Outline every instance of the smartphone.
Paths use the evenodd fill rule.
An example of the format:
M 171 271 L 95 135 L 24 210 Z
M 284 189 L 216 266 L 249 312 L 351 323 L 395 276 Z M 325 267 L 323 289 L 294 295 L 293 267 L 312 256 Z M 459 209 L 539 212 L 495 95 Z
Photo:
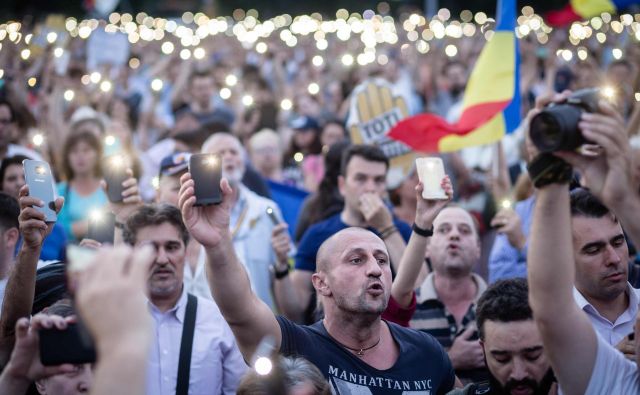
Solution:
M 94 344 L 88 333 L 77 324 L 68 324 L 67 329 L 61 330 L 56 328 L 42 329 L 39 332 L 39 346 L 41 363 L 45 366 L 53 366 L 68 363 L 73 364 L 94 363 L 96 360 L 96 353 Z
M 89 214 L 89 221 L 87 238 L 92 239 L 104 244 L 107 243 L 113 245 L 114 243 L 115 219 L 115 214 L 101 210 L 97 210 Z
M 189 160 L 189 172 L 194 182 L 194 190 L 196 198 L 195 206 L 203 206 L 207 205 L 218 204 L 222 202 L 222 195 L 220 187 L 221 174 L 222 169 L 220 156 L 215 154 L 192 154 Z
M 115 203 L 124 201 L 123 200 L 122 194 L 124 189 L 122 185 L 123 182 L 128 179 L 127 168 L 127 162 L 124 156 L 119 154 L 104 157 L 102 161 L 102 168 L 103 176 L 106 182 L 108 200 Z
M 274 226 L 279 224 L 280 222 L 280 221 L 276 215 L 272 207 L 270 207 L 270 206 L 266 208 L 266 214 L 268 215 Z
M 445 192 L 441 186 L 442 179 L 445 177 L 444 166 L 441 158 L 435 157 L 416 158 L 416 167 L 419 179 L 422 183 L 424 187 L 422 194 L 423 199 L 446 199 L 448 198 Z
M 45 215 L 45 222 L 49 223 L 57 221 L 57 214 L 55 210 L 55 192 L 54 183 L 50 167 L 48 163 L 44 161 L 26 159 L 22 161 L 25 177 L 25 181 L 29 188 L 29 195 L 38 198 L 44 202 L 44 207 L 34 207 L 39 211 Z

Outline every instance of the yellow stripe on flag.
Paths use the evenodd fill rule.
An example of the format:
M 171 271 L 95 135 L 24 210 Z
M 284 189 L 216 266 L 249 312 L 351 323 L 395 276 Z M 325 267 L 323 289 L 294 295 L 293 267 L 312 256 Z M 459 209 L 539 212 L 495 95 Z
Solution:
M 500 112 L 488 122 L 474 131 L 462 136 L 453 134 L 441 138 L 438 143 L 438 152 L 450 152 L 473 146 L 480 146 L 498 141 L 505 135 L 505 123 L 502 112 Z
M 585 18 L 587 18 L 598 15 L 604 12 L 615 13 L 617 9 L 615 5 L 612 1 L 608 0 L 571 0 L 570 2 L 573 9 L 575 13 Z
M 463 102 L 463 110 L 479 103 L 494 102 L 509 100 L 513 97 L 515 86 L 514 78 L 515 72 L 515 41 L 514 33 L 509 31 L 496 31 L 493 37 L 485 46 L 477 60 L 466 87 Z

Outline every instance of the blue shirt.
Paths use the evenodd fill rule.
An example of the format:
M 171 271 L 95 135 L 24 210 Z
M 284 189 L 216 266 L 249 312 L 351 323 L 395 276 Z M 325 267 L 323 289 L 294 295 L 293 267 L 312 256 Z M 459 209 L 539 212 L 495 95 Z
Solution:
M 295 261 L 295 269 L 315 272 L 316 268 L 316 255 L 319 248 L 322 243 L 334 234 L 350 226 L 344 223 L 340 217 L 342 213 L 339 213 L 311 226 L 305 233 L 299 243 Z M 393 222 L 400 232 L 405 241 L 409 240 L 412 230 L 406 223 L 394 218 Z M 379 235 L 373 228 L 368 229 Z
M 61 182 L 57 184 L 57 192 L 58 196 L 62 196 L 66 199 L 64 205 L 58 216 L 58 221 L 63 227 L 66 232 L 67 236 L 70 241 L 75 241 L 75 237 L 72 232 L 72 224 L 77 221 L 88 219 L 91 210 L 96 209 L 100 209 L 107 205 L 108 201 L 107 197 L 104 191 L 100 188 L 88 196 L 81 196 L 72 188 L 68 188 L 66 182 Z
M 518 250 L 510 244 L 506 235 L 499 233 L 496 237 L 489 256 L 489 282 L 493 283 L 501 279 L 506 279 L 520 277 L 527 278 L 527 271 L 526 260 L 528 245 L 528 240 L 535 201 L 535 194 L 526 200 L 516 203 L 514 209 L 521 219 L 521 228 L 527 242 L 522 250 Z

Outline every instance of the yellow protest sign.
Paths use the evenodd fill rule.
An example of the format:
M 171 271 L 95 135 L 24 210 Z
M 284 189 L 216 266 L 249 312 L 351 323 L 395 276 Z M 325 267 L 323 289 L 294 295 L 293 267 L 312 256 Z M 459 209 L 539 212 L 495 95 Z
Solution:
M 350 131 L 351 138 L 354 144 L 368 144 L 378 146 L 390 160 L 390 167 L 387 178 L 387 187 L 396 188 L 409 174 L 413 166 L 415 156 L 411 148 L 401 142 L 390 139 L 387 134 L 399 121 L 408 116 L 408 108 L 404 98 L 392 94 L 391 86 L 385 79 L 378 78 L 365 81 L 356 87 L 351 95 L 350 110 L 347 125 Z

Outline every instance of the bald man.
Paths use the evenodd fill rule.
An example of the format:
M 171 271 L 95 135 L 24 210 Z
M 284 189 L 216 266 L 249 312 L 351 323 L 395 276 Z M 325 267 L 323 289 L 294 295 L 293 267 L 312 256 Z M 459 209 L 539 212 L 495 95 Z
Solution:
M 310 326 L 298 325 L 282 317 L 275 317 L 269 308 L 252 292 L 247 275 L 234 252 L 229 226 L 233 192 L 227 180 L 222 179 L 223 202 L 218 206 L 194 207 L 195 199 L 190 173 L 182 177 L 179 203 L 190 234 L 206 248 L 208 279 L 214 298 L 232 329 L 245 359 L 250 361 L 260 340 L 266 336 L 272 337 L 278 350 L 285 355 L 300 355 L 314 363 L 330 382 L 334 393 L 400 394 L 407 392 L 418 394 L 445 394 L 453 387 L 455 378 L 450 360 L 438 342 L 429 335 L 380 320 L 388 302 L 392 283 L 388 251 L 383 241 L 373 233 L 361 228 L 348 228 L 338 232 L 323 243 L 318 251 L 317 268 L 311 280 L 325 308 L 325 318 Z

